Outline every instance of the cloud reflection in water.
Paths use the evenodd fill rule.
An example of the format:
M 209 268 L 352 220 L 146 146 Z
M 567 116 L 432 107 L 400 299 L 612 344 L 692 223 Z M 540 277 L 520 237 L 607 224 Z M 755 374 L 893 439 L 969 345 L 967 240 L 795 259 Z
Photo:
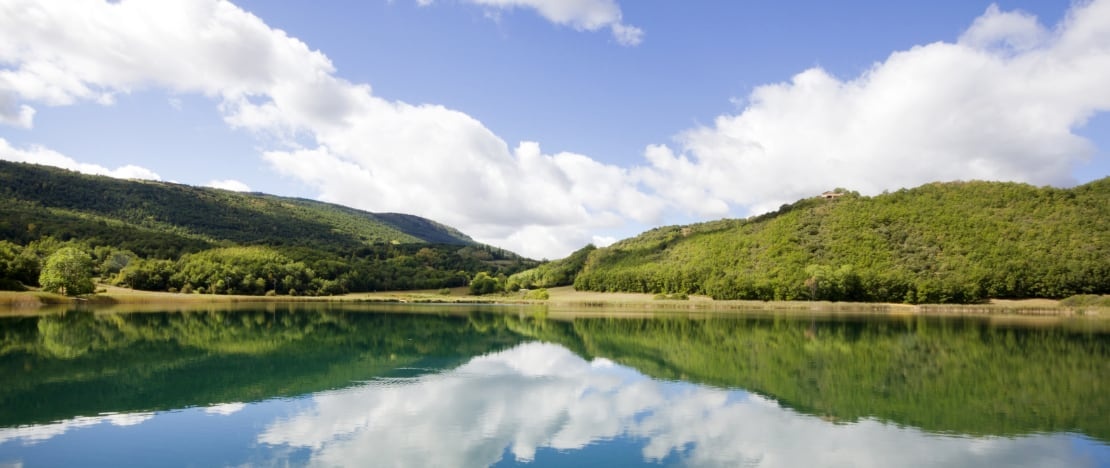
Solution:
M 676 454 L 683 463 L 694 466 L 729 466 L 748 465 L 766 467 L 820 466 L 1083 466 L 1095 463 L 1074 452 L 1073 438 L 1067 435 L 1035 435 L 1017 438 L 976 438 L 934 434 L 873 420 L 837 424 L 787 409 L 768 399 L 742 391 L 730 391 L 674 382 L 660 382 L 604 359 L 587 361 L 554 344 L 531 343 L 479 357 L 449 372 L 412 378 L 374 381 L 358 387 L 314 395 L 312 408 L 268 425 L 258 439 L 261 443 L 311 449 L 313 464 L 348 465 L 355 459 L 390 466 L 486 466 L 500 461 L 507 449 L 518 462 L 532 461 L 540 447 L 568 451 L 619 438 L 640 441 L 645 462 L 658 462 Z

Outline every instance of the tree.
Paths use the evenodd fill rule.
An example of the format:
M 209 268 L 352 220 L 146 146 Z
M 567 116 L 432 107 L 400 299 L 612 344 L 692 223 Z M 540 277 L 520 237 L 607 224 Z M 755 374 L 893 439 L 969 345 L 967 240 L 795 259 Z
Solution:
M 470 283 L 469 287 L 471 295 L 482 295 L 494 293 L 502 290 L 502 286 L 497 278 L 492 277 L 486 272 L 479 272 Z
M 44 290 L 56 292 L 72 296 L 91 293 L 95 290 L 92 280 L 92 259 L 90 255 L 83 251 L 74 247 L 63 247 L 48 257 L 39 277 L 39 282 Z

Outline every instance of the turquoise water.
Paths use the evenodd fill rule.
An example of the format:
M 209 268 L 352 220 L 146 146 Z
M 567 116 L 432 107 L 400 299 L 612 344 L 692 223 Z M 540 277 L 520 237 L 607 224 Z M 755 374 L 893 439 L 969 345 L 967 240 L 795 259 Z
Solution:
M 4 339 L 0 354 L 0 466 L 784 466 L 1110 466 L 1107 378 L 1110 334 L 1086 324 L 1015 325 L 968 319 L 775 317 L 613 318 L 549 320 L 529 309 L 478 310 L 461 307 L 378 310 L 369 306 L 271 306 L 259 309 L 119 313 L 80 311 L 0 319 Z

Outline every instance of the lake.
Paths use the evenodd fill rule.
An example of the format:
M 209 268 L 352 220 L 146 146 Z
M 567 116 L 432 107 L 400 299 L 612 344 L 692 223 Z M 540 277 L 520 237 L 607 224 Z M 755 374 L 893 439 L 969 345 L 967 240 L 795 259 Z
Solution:
M 0 317 L 0 466 L 624 466 L 749 466 L 772 467 L 873 466 L 1110 466 L 1110 333 L 1105 320 L 882 316 L 671 313 L 662 317 L 628 310 L 556 313 L 541 307 L 397 306 L 342 304 L 271 304 L 255 306 L 209 306 L 196 310 L 73 310 Z

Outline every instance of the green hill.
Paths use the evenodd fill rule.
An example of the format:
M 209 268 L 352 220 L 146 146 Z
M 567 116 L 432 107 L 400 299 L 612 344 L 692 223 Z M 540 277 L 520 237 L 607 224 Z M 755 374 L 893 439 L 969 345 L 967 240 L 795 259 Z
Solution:
M 103 278 L 115 279 L 122 284 L 143 289 L 163 290 L 201 287 L 200 280 L 210 293 L 218 276 L 225 280 L 220 292 L 261 293 L 267 290 L 329 293 L 366 290 L 426 288 L 463 285 L 477 271 L 511 273 L 529 262 L 510 252 L 477 243 L 458 230 L 424 218 L 396 213 L 371 213 L 327 203 L 255 193 L 250 194 L 161 182 L 124 180 L 82 174 L 57 168 L 0 161 L 0 282 L 34 284 L 43 258 L 64 243 L 76 243 L 93 254 Z M 191 260 L 193 270 L 207 269 L 204 275 L 172 278 Z M 262 275 L 269 286 L 255 285 Z M 290 285 L 281 284 L 286 275 L 292 278 Z M 207 262 L 197 267 L 199 256 Z M 215 271 L 212 262 L 223 264 Z
M 1110 294 L 1110 177 L 1070 189 L 1040 188 L 1018 183 L 980 182 L 935 183 L 868 198 L 840 189 L 833 198 L 814 197 L 781 207 L 777 212 L 742 220 L 723 220 L 693 225 L 661 227 L 591 252 L 572 283 L 580 290 L 707 294 L 717 299 L 791 300 L 798 299 L 908 302 L 913 303 L 974 302 L 989 298 L 1063 297 L 1075 294 Z
M 48 167 L 0 161 L 0 236 L 22 244 L 47 234 L 63 240 L 74 237 L 121 246 L 145 255 L 179 255 L 201 246 L 240 244 L 297 245 L 336 251 L 350 250 L 363 245 L 384 242 L 415 243 L 476 244 L 471 238 L 452 228 L 415 216 L 396 214 L 376 214 L 321 202 L 259 194 L 249 194 L 161 182 L 124 180 L 89 175 Z M 168 244 L 149 248 L 151 234 Z

